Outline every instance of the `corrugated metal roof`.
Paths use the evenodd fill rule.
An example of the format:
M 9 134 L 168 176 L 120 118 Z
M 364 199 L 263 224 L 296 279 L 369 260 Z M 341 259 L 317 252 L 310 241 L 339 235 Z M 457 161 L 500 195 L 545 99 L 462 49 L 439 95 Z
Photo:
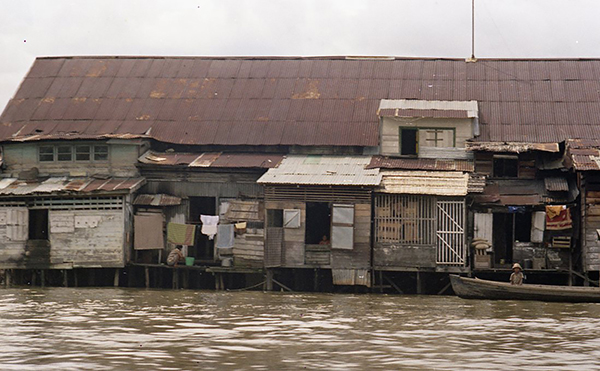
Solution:
M 175 206 L 181 204 L 181 198 L 165 194 L 138 194 L 133 202 L 133 205 L 140 206 Z
M 567 179 L 563 177 L 548 177 L 544 178 L 545 187 L 547 191 L 556 192 L 568 192 L 569 190 L 569 185 Z
M 197 168 L 272 168 L 278 165 L 284 157 L 280 154 L 246 153 L 224 153 L 220 152 L 186 153 L 148 151 L 138 158 L 139 163 L 167 166 L 172 166 L 176 165 Z
M 377 168 L 388 169 L 422 170 L 449 171 L 455 171 L 474 172 L 474 162 L 469 160 L 454 160 L 423 158 L 395 158 L 383 156 L 373 156 L 371 161 L 367 167 L 369 169 Z
M 16 178 L 5 178 L 0 181 L 0 195 L 14 195 L 59 194 L 88 193 L 114 193 L 133 192 L 140 188 L 145 182 L 145 178 L 109 178 L 105 179 L 85 178 L 53 177 L 48 178 L 33 180 L 20 180 Z
M 368 156 L 334 156 L 292 155 L 284 158 L 276 168 L 269 169 L 257 182 L 260 184 L 291 184 L 314 185 L 371 186 L 378 186 L 381 180 L 381 175 L 378 169 L 367 169 L 367 166 L 372 159 Z
M 516 153 L 532 151 L 559 152 L 559 147 L 558 143 L 532 143 L 510 142 L 472 142 L 470 143 L 466 143 L 467 150 L 476 151 L 505 152 L 518 152 Z
M 564 162 L 566 167 L 581 171 L 600 170 L 600 140 L 589 139 L 585 140 L 579 139 L 566 141 L 566 157 Z
M 569 138 L 600 137 L 600 127 L 595 121 L 600 115 L 600 59 L 554 60 L 479 60 L 475 63 L 468 63 L 461 59 L 425 59 L 391 58 L 376 60 L 335 57 L 52 57 L 37 59 L 0 118 L 0 141 L 18 140 L 128 138 L 148 137 L 169 143 L 220 145 L 297 145 L 376 146 L 378 142 L 378 109 L 381 100 L 477 101 L 482 132 L 476 141 L 505 142 L 557 143 Z
M 469 174 L 460 172 L 438 171 L 382 171 L 381 189 L 377 190 L 384 193 L 405 194 L 420 194 L 450 196 L 464 196 L 468 194 Z

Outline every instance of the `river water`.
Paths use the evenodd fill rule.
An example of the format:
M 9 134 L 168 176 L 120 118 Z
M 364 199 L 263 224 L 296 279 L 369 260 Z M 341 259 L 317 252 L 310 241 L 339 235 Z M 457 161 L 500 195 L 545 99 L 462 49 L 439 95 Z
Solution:
M 129 289 L 56 288 L 36 289 L 0 289 L 0 370 L 282 370 L 287 369 L 356 370 L 379 369 L 402 370 L 497 370 L 501 369 L 572 370 L 600 369 L 600 304 L 571 304 L 505 301 L 468 301 L 456 297 L 364 295 L 189 291 Z

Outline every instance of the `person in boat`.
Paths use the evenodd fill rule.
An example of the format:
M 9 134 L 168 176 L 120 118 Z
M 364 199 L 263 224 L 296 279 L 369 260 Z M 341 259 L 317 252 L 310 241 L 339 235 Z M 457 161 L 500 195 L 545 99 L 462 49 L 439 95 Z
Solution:
M 181 246 L 176 246 L 169 254 L 167 258 L 167 264 L 170 266 L 175 266 L 180 262 L 184 260 L 184 256 L 181 250 Z
M 522 269 L 519 263 L 514 263 L 512 267 L 513 272 L 510 277 L 510 284 L 513 285 L 522 285 L 523 283 L 523 276 Z

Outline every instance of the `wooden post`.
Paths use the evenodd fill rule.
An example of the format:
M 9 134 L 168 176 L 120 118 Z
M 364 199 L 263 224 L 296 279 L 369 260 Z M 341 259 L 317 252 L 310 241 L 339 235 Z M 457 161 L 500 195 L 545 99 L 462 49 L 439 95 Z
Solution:
M 272 269 L 268 269 L 266 270 L 266 274 L 265 287 L 266 291 L 273 291 L 273 282 L 274 272 Z
M 189 289 L 189 281 L 190 271 L 189 269 L 185 269 L 184 272 L 184 279 L 183 286 L 185 289 Z
M 179 287 L 179 270 L 176 268 L 174 268 L 173 271 L 173 277 L 172 288 L 174 289 L 178 289 Z
M 317 268 L 315 268 L 314 271 L 314 277 L 313 290 L 314 292 L 318 292 L 319 290 L 319 272 Z
M 35 270 L 31 270 L 31 285 L 33 288 L 36 284 L 37 277 L 36 276 L 36 272 Z
M 7 269 L 6 271 L 5 269 L 5 286 L 6 288 L 10 288 L 11 285 L 12 271 L 11 269 Z
M 419 294 L 419 295 L 423 293 L 423 284 L 420 271 L 417 271 L 416 276 L 417 280 L 416 287 L 417 294 Z
M 119 287 L 119 283 L 121 270 L 122 269 L 116 268 L 114 273 L 113 286 L 115 287 Z
M 74 282 L 74 287 L 78 287 L 78 270 L 73 270 Z
M 145 279 L 145 287 L 148 288 L 150 287 L 150 278 L 149 267 L 145 266 L 147 267 L 144 267 Z
M 63 276 L 63 287 L 68 287 L 68 270 L 64 269 L 62 270 Z
M 383 293 L 384 289 L 383 282 L 383 272 L 381 269 L 379 272 L 379 283 L 380 293 Z
M 40 285 L 43 289 L 45 286 L 45 269 L 41 269 L 40 274 Z

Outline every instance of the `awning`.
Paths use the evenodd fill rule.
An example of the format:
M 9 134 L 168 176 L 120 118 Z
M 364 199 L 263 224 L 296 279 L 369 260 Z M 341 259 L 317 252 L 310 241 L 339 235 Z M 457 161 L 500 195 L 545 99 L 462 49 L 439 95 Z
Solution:
M 50 177 L 48 178 L 40 178 L 32 180 L 22 180 L 15 178 L 5 178 L 0 181 L 0 196 L 5 195 L 19 196 L 23 195 L 50 194 L 56 195 L 67 194 L 85 194 L 108 193 L 118 193 L 118 194 L 134 192 L 145 184 L 145 178 L 120 178 L 110 177 L 101 179 L 92 177 L 81 178 L 61 177 Z
M 381 189 L 377 190 L 384 193 L 405 194 L 439 195 L 442 196 L 463 196 L 467 195 L 469 186 L 469 174 L 461 172 L 435 171 L 384 171 L 382 174 Z
M 306 185 L 328 185 L 351 186 L 378 186 L 381 180 L 381 175 L 378 169 L 366 169 L 371 161 L 371 156 L 332 156 L 310 155 L 299 155 L 297 156 L 286 156 L 276 168 L 269 169 L 257 182 L 260 184 L 283 184 Z

